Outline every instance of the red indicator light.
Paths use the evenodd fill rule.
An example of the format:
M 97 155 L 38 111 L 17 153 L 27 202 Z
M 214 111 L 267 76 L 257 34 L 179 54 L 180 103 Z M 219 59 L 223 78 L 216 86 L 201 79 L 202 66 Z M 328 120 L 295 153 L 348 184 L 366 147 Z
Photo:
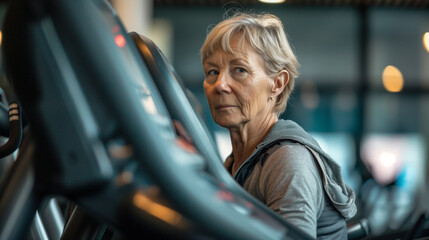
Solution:
M 222 190 L 220 190 L 216 192 L 216 197 L 225 201 L 232 202 L 234 199 L 234 197 L 232 193 Z
M 249 202 L 248 203 L 246 200 L 245 205 L 248 209 L 253 209 L 254 207 L 253 203 Z
M 188 142 L 182 138 L 181 139 L 180 137 L 176 139 L 176 144 L 177 142 L 178 146 L 185 150 L 189 153 L 193 154 L 197 153 L 197 152 L 193 145 Z
M 126 42 L 124 37 L 123 36 L 119 34 L 120 35 L 116 35 L 115 38 L 115 42 L 117 45 L 117 46 L 121 48 L 125 46 Z

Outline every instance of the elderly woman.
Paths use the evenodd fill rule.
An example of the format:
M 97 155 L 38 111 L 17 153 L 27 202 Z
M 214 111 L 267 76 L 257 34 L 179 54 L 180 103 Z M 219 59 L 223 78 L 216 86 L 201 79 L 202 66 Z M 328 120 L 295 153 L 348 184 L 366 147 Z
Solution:
M 205 74 L 204 88 L 214 122 L 229 130 L 232 144 L 232 152 L 225 162 L 225 166 L 235 179 L 251 194 L 300 229 L 318 239 L 347 239 L 346 219 L 352 217 L 356 212 L 354 192 L 343 182 L 339 166 L 321 149 L 316 141 L 298 125 L 291 121 L 279 120 L 279 115 L 285 111 L 288 98 L 294 86 L 294 79 L 298 76 L 297 68 L 299 64 L 288 42 L 281 21 L 275 16 L 268 14 L 259 15 L 240 13 L 221 22 L 209 32 L 201 51 L 203 67 Z

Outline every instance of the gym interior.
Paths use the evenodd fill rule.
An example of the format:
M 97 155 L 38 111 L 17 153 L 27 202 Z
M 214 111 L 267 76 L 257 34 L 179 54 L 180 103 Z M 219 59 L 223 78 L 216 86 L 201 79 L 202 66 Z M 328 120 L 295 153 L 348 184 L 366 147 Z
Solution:
M 1 153 L 0 166 L 0 240 L 19 239 L 311 239 L 306 234 L 280 217 L 244 191 L 223 168 L 222 162 L 231 152 L 230 133 L 213 122 L 203 88 L 204 74 L 201 62 L 200 49 L 209 30 L 216 24 L 237 11 L 274 14 L 282 20 L 289 40 L 301 66 L 286 111 L 279 118 L 293 120 L 314 136 L 321 146 L 342 167 L 342 176 L 356 194 L 357 215 L 348 221 L 348 239 L 428 239 L 429 232 L 429 80 L 429 2 L 417 0 L 287 0 L 280 3 L 270 3 L 254 0 L 217 1 L 207 0 L 61 0 L 2 0 L 0 6 L 1 90 L 0 113 Z M 186 130 L 194 145 L 187 143 L 177 136 L 177 121 Z

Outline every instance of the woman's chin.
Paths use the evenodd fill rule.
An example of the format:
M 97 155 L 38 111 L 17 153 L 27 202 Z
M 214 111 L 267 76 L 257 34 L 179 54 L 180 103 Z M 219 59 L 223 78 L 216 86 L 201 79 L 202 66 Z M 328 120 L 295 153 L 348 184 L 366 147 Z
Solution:
M 233 128 L 237 126 L 238 125 L 237 122 L 230 120 L 232 119 L 226 118 L 221 118 L 219 119 L 215 119 L 215 123 L 222 127 L 230 129 L 231 128 Z

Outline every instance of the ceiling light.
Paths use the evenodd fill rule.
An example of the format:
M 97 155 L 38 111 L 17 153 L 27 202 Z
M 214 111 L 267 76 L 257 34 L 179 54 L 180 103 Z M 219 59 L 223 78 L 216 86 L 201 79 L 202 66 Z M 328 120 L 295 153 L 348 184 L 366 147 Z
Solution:
M 429 32 L 426 32 L 423 37 L 423 44 L 426 50 L 429 52 Z
M 260 2 L 273 4 L 282 3 L 286 1 L 284 0 L 259 0 Z
M 382 78 L 383 84 L 386 90 L 390 92 L 400 92 L 402 89 L 404 84 L 404 80 L 402 74 L 399 69 L 393 66 L 389 65 L 384 70 L 382 74 Z

